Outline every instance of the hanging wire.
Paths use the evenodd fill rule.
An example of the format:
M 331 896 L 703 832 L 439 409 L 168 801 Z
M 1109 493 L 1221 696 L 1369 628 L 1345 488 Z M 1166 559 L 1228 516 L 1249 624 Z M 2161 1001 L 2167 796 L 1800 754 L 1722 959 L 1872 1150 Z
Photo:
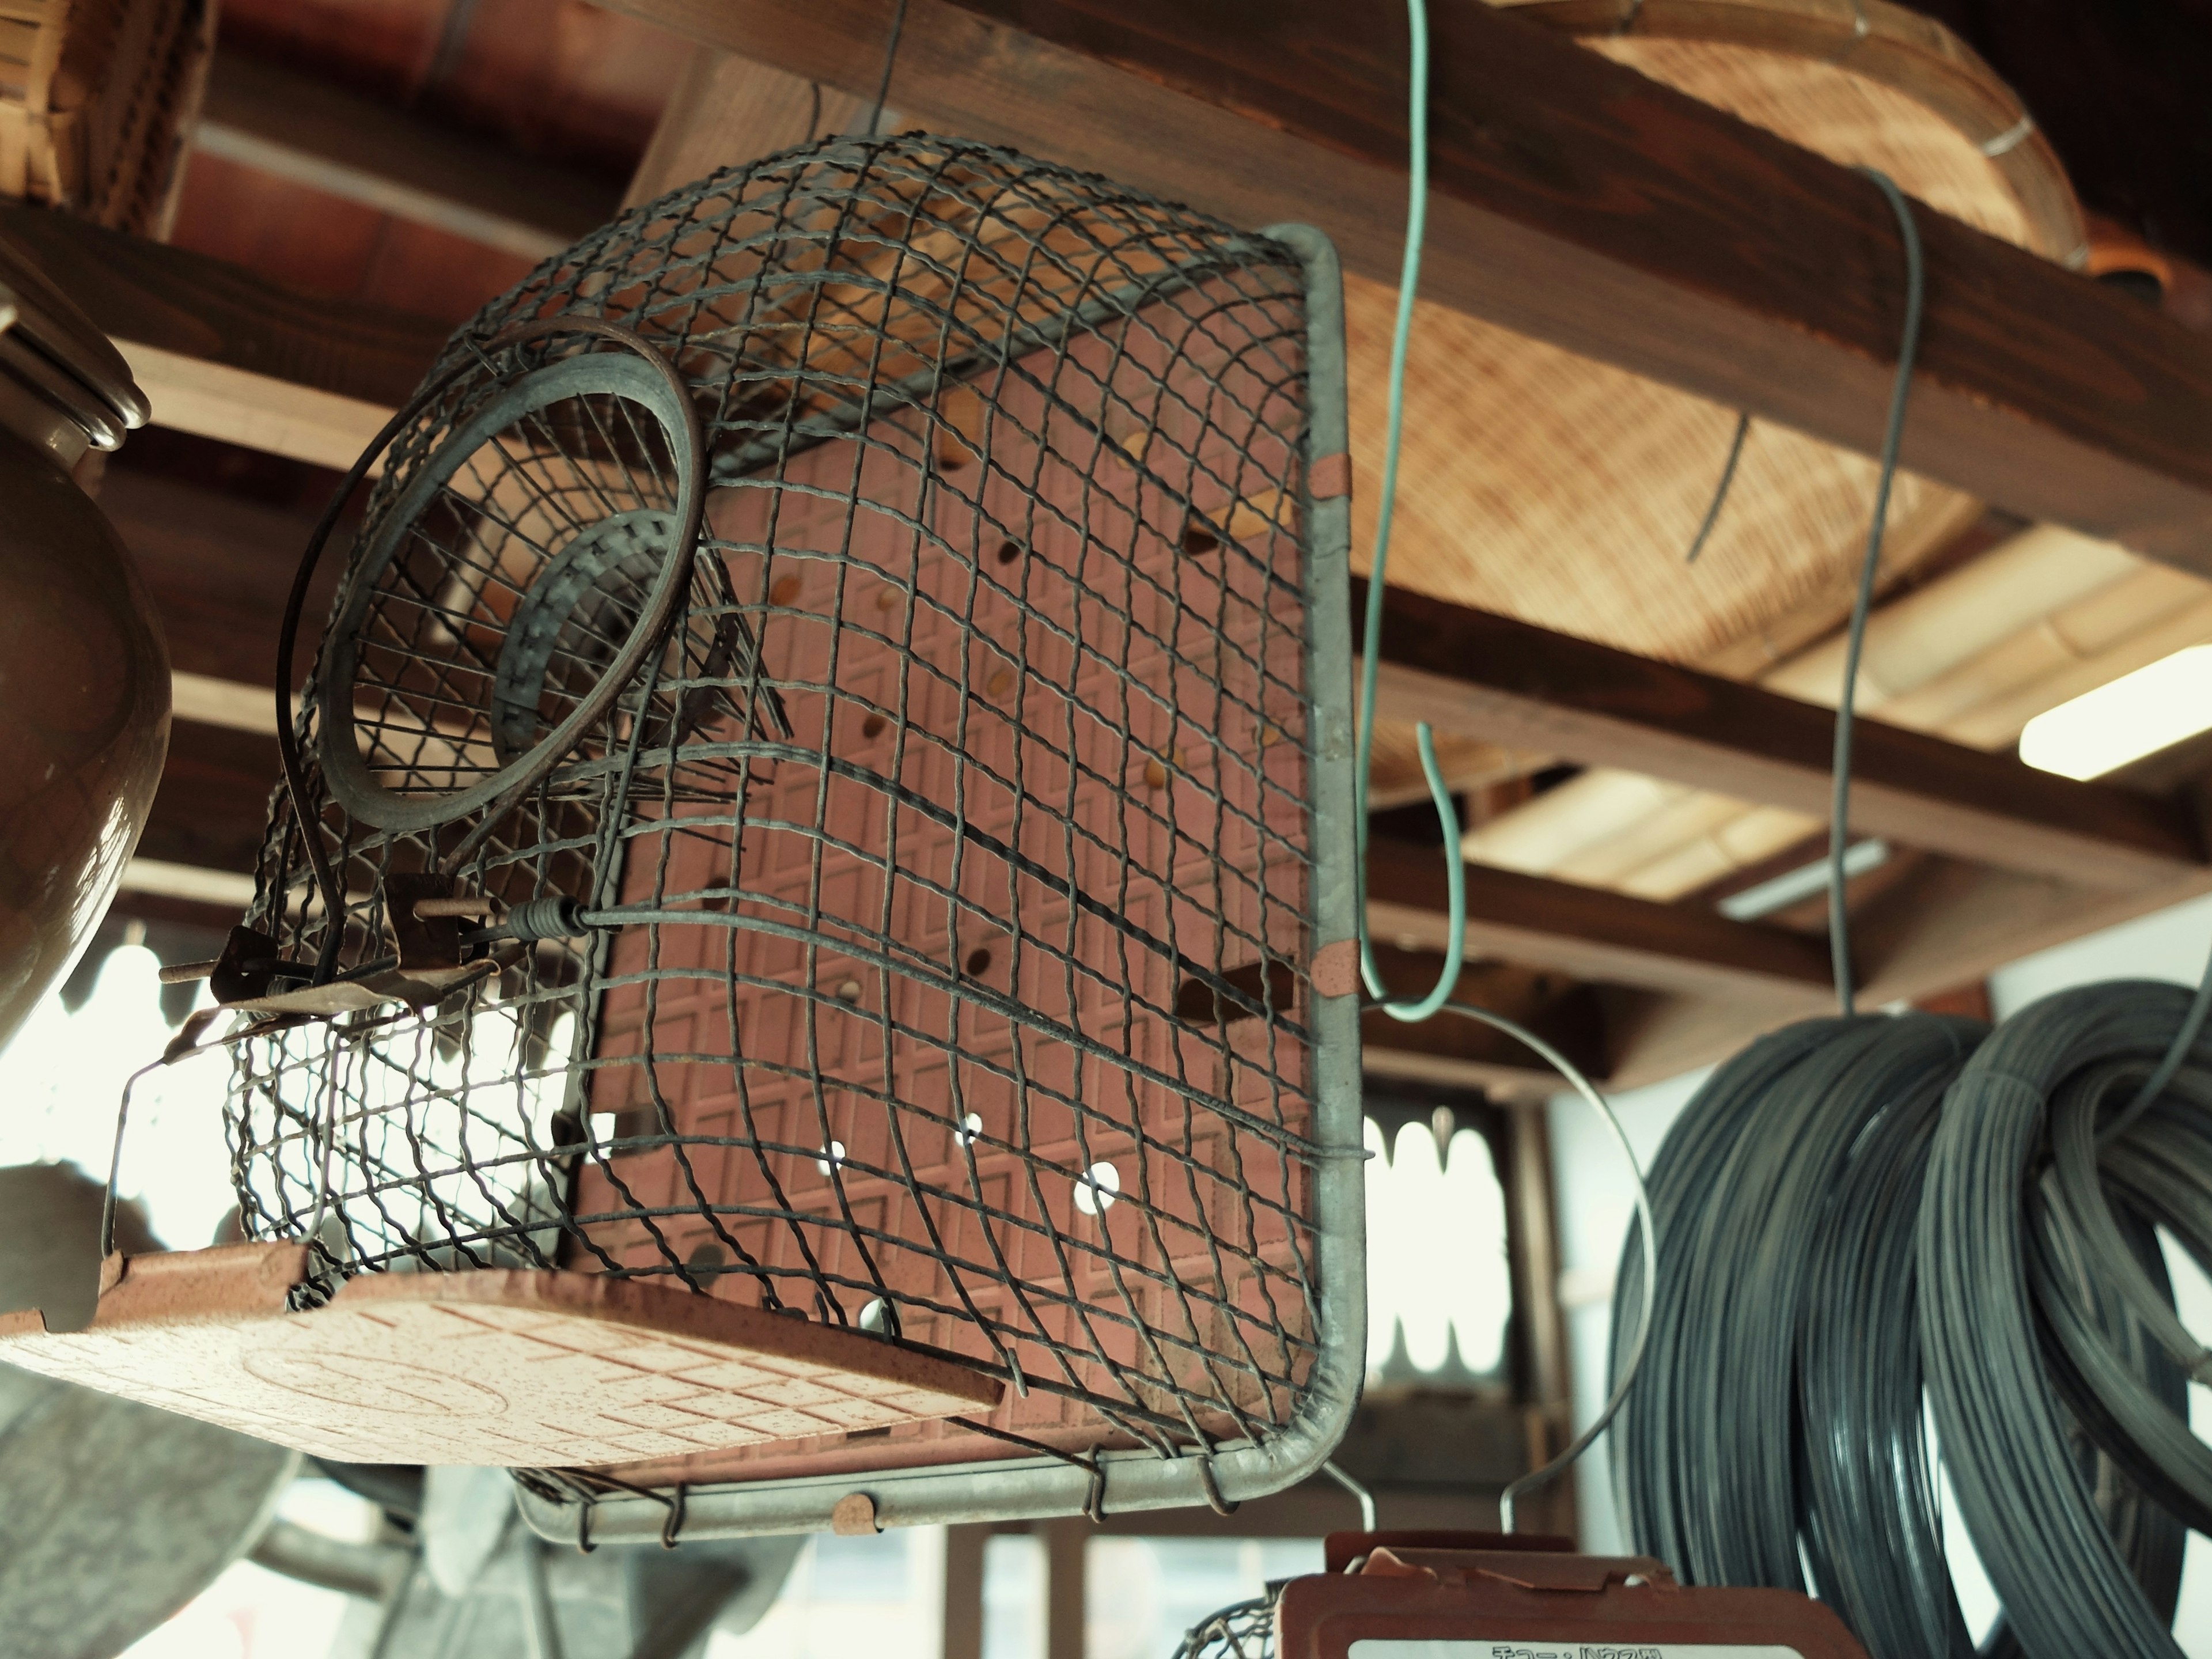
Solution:
M 1425 997 L 1405 1002 L 1389 1000 L 1374 954 L 1364 905 L 1369 792 L 1382 617 L 1403 433 L 1405 376 L 1425 228 L 1429 38 L 1425 0 L 1409 0 L 1408 198 L 1405 244 L 1389 364 L 1384 475 L 1364 624 L 1359 692 L 1355 814 L 1361 887 L 1360 943 L 1362 976 L 1379 1010 L 1401 1021 L 1416 1024 L 1444 1011 L 1490 1025 L 1524 1043 L 1552 1066 L 1605 1120 L 1627 1160 L 1635 1182 L 1638 1222 L 1648 1255 L 1654 1248 L 1650 1201 L 1632 1148 L 1610 1105 L 1572 1063 L 1545 1041 L 1510 1019 L 1453 998 L 1462 969 L 1466 926 L 1465 876 L 1457 814 L 1436 756 L 1432 728 L 1425 721 L 1417 726 L 1417 740 L 1423 771 L 1443 835 L 1447 872 L 1448 945 L 1437 982 Z M 1632 1358 L 1599 1419 L 1553 1460 L 1512 1483 L 1500 1497 L 1501 1525 L 1511 1532 L 1516 1497 L 1546 1483 L 1574 1462 L 1613 1419 L 1635 1379 L 1637 1359 Z
M 1492 1027 L 1525 1044 L 1553 1066 L 1603 1120 L 1626 1162 L 1633 1183 L 1638 1234 L 1646 1260 L 1656 1259 L 1656 1243 L 1652 1208 L 1646 1181 L 1632 1145 L 1613 1107 L 1574 1064 L 1552 1045 L 1510 1019 L 1470 1004 L 1454 1001 L 1444 1004 L 1446 1011 Z M 1505 1487 L 1499 1498 L 1501 1529 L 1510 1534 L 1515 1530 L 1516 1501 L 1522 1493 L 1541 1486 L 1573 1464 L 1606 1430 L 1624 1405 L 1640 1369 L 1652 1317 L 1654 1286 L 1650 1275 L 1645 1275 L 1634 1346 L 1620 1370 L 1612 1395 L 1598 1417 L 1560 1453 L 1540 1468 L 1519 1477 Z
M 1841 1011 L 1847 1017 L 1855 1012 L 1855 994 L 1846 905 L 1848 825 L 1856 683 L 1885 538 L 1887 520 L 1920 339 L 1924 296 L 1924 260 L 1917 224 L 1910 204 L 1893 180 L 1876 169 L 1861 168 L 1883 193 L 1896 217 L 1905 255 L 1906 286 L 1905 320 L 1882 446 L 1868 544 L 1849 628 L 1841 693 L 1835 726 L 1832 766 L 1828 885 L 1829 932 L 1832 975 Z
M 1747 411 L 1739 414 L 1724 465 L 1713 495 L 1685 557 L 1686 564 L 1695 564 L 1718 521 L 1730 494 L 1753 419 Z
M 2207 966 L 2200 978 L 2197 991 L 2157 1068 L 2146 1079 L 2127 1106 L 2118 1112 L 2097 1133 L 2100 1146 L 2121 1137 L 2160 1096 L 2178 1072 L 2203 1026 L 2208 1012 L 2212 1011 L 2212 956 L 2208 956 Z
M 1448 945 L 1434 988 L 1416 1001 L 1388 1000 L 1367 924 L 1364 903 L 1369 793 L 1383 594 L 1395 510 L 1404 416 L 1404 381 L 1425 228 L 1429 41 L 1425 0 L 1409 0 L 1408 204 L 1401 281 L 1389 362 L 1384 474 L 1364 624 L 1355 782 L 1355 825 L 1360 888 L 1360 949 L 1363 981 L 1385 1014 L 1409 1024 L 1426 1020 L 1444 1006 L 1455 990 L 1463 965 L 1466 900 L 1458 817 L 1436 757 L 1431 726 L 1425 721 L 1416 730 L 1422 769 L 1443 834 L 1447 870 Z
M 2212 1146 L 2201 1127 L 2212 1091 L 2212 1054 L 2191 1049 L 2185 1103 L 2138 1120 L 2124 1143 L 2134 1157 L 2100 1173 L 2089 1124 L 2131 1072 L 2168 1048 L 2183 995 L 2173 987 L 2121 981 L 2058 993 L 2005 1021 L 1976 1054 L 1950 1091 L 1932 1137 L 1919 1224 L 1917 1292 L 1928 1398 L 1961 1512 L 2021 1648 L 2031 1656 L 2094 1654 L 2118 1659 L 2179 1659 L 2170 1629 L 2178 1584 L 2174 1518 L 2161 1509 L 2152 1523 L 2112 1512 L 2112 1493 L 2136 1494 L 2135 1483 L 2083 1468 L 2081 1435 L 2112 1453 L 2129 1413 L 2110 1393 L 2115 1377 L 2134 1393 L 2148 1384 L 2177 1433 L 2188 1420 L 2182 1364 L 2203 1362 L 2203 1351 L 2175 1318 L 2150 1219 L 2169 1225 L 2200 1263 L 2212 1255 Z M 2052 1388 L 2051 1339 L 2079 1365 L 2085 1345 L 2110 1346 L 2115 1364 L 2100 1386 Z M 2186 1355 L 2169 1352 L 2131 1304 L 2130 1282 L 2150 1269 L 2159 1279 L 2142 1287 Z M 2132 1243 L 2099 1188 L 2123 1171 Z M 2058 1182 L 2035 1179 L 2055 1142 L 2061 1161 Z M 2188 1473 L 2172 1464 L 2143 1472 L 2173 1483 Z M 2146 1464 L 2139 1442 L 2121 1468 Z
M 879 83 L 870 112 L 866 137 L 874 137 L 878 134 L 902 39 L 908 8 L 908 0 L 896 0 Z M 818 117 L 818 86 L 817 112 Z
M 1376 1501 L 1370 1489 L 1332 1460 L 1323 1464 L 1322 1472 L 1355 1498 L 1360 1509 L 1362 1531 L 1371 1533 L 1377 1529 L 1377 1511 Z

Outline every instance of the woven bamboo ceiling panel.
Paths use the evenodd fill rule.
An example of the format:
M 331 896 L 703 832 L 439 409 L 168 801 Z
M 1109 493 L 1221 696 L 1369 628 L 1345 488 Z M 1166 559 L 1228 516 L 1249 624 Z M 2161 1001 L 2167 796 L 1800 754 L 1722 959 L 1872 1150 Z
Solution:
M 1736 412 L 1434 306 L 1417 312 L 1392 581 L 1644 654 L 1680 660 L 1730 662 L 1783 655 L 1826 631 L 1846 610 L 1875 481 L 1872 461 L 1763 422 L 1754 422 L 1727 507 L 1696 565 L 1683 559 L 1713 493 L 1734 432 Z M 1518 9 L 1617 59 L 1844 164 L 1880 166 L 1920 202 L 2056 260 L 2073 258 L 2081 243 L 2081 214 L 2055 157 L 1995 74 L 1938 25 L 1875 0 L 1537 0 Z M 1395 292 L 1386 285 L 1352 278 L 1346 295 L 1356 492 L 1364 556 L 1380 494 L 1388 348 Z M 1909 475 L 1899 480 L 1886 564 L 1899 571 L 1940 546 L 1978 511 L 1978 503 Z

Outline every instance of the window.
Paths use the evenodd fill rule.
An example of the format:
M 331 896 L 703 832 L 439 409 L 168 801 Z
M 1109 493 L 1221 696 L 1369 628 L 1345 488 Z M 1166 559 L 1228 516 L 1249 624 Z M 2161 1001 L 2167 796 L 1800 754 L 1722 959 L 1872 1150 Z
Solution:
M 1366 1126 L 1369 1308 L 1368 1367 L 1370 1384 L 1496 1385 L 1506 1381 L 1509 1332 L 1514 1313 L 1507 1206 L 1488 1130 L 1497 1113 L 1479 1103 L 1431 1107 L 1370 1091 Z

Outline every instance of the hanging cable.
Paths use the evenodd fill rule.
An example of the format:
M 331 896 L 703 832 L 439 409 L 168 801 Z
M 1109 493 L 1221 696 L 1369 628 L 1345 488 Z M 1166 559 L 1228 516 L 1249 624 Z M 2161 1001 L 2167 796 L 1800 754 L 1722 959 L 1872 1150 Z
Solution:
M 1685 564 L 1695 564 L 1718 521 L 1730 494 L 1753 419 L 1747 411 L 1739 414 L 1724 465 L 1710 504 L 1693 538 L 1685 558 Z
M 1648 1260 L 1656 1254 L 1653 1212 L 1645 1177 L 1624 1128 L 1612 1106 L 1581 1072 L 1556 1048 L 1513 1021 L 1471 1004 L 1449 1002 L 1443 1006 L 1449 1012 L 1480 1022 L 1516 1039 L 1542 1057 L 1599 1115 L 1610 1132 L 1626 1162 L 1633 1185 L 1638 1238 Z M 1542 1486 L 1574 1463 L 1606 1430 L 1620 1410 L 1639 1372 L 1652 1315 L 1652 1285 L 1644 1285 L 1633 1347 L 1620 1369 L 1609 1400 L 1595 1420 L 1563 1450 L 1546 1463 L 1509 1483 L 1499 1496 L 1501 1530 L 1510 1534 L 1515 1530 L 1517 1498 L 1524 1492 Z
M 2166 1051 L 2185 1007 L 2178 988 L 2120 981 L 2050 996 L 2003 1023 L 1961 1072 L 1932 1138 L 1918 1232 L 1919 1324 L 1929 1403 L 1962 1515 L 2011 1626 L 2031 1659 L 2094 1654 L 2112 1659 L 2180 1659 L 2168 1626 L 2174 1609 L 2164 1571 L 2145 1574 L 2144 1547 L 2165 1541 L 2138 1526 L 2133 1559 L 2099 1498 L 2131 1483 L 2086 1470 L 2075 1437 L 2075 1420 L 2094 1437 L 2111 1424 L 2069 1419 L 2049 1379 L 2043 1329 L 2098 1323 L 2118 1355 L 2147 1328 L 2130 1302 L 2125 1280 L 2143 1269 L 2142 1256 L 2119 1242 L 2106 1251 L 2084 1231 L 2078 1193 L 2038 1191 L 2033 1178 L 2054 1123 L 2061 1155 L 2088 1156 L 2095 1140 L 2087 1118 Z M 2194 1115 L 2146 1114 L 2116 1146 L 2185 1152 L 2176 1170 L 2198 1198 L 2170 1207 L 2195 1251 L 2212 1250 L 2212 1145 L 2178 1146 L 2165 1140 L 2165 1125 Z M 2189 1094 L 2212 1095 L 2212 1046 L 2198 1041 L 2185 1063 Z M 2155 1345 L 2137 1351 L 2139 1386 L 2170 1382 L 2174 1358 Z M 2070 1254 L 2084 1296 L 2037 1297 L 2035 1278 L 2051 1283 Z M 2032 1251 L 2045 1255 L 2040 1276 L 2027 1268 Z
M 2158 1067 L 2146 1079 L 2128 1105 L 2099 1132 L 2100 1142 L 2115 1139 L 2157 1100 L 2182 1064 L 2204 1024 L 2208 1012 L 2212 1010 L 2212 955 L 2209 957 L 2195 994 Z
M 1322 1472 L 1354 1498 L 1359 1507 L 1362 1531 L 1372 1533 L 1377 1529 L 1377 1509 L 1372 1493 L 1365 1485 L 1345 1471 L 1334 1460 L 1322 1463 Z
M 1872 168 L 1861 169 L 1883 193 L 1896 217 L 1906 260 L 1905 317 L 1896 370 L 1880 456 L 1880 467 L 1868 542 L 1848 632 L 1843 681 L 1835 726 L 1832 759 L 1828 890 L 1829 933 L 1832 975 L 1842 1013 L 1849 1017 L 1856 1009 L 1846 901 L 1849 805 L 1856 683 L 1885 538 L 1887 522 L 1920 337 L 1924 300 L 1924 261 L 1916 220 L 1904 194 L 1887 175 Z
M 902 39 L 908 8 L 908 0 L 896 0 L 878 89 L 871 108 L 866 136 L 872 138 L 878 135 Z
M 1417 743 L 1425 781 L 1443 833 L 1447 870 L 1448 945 L 1436 985 L 1425 997 L 1404 1002 L 1389 1000 L 1373 951 L 1366 919 L 1365 890 L 1369 793 L 1383 594 L 1395 505 L 1403 425 L 1405 375 L 1425 228 L 1429 38 L 1425 0 L 1407 0 L 1410 39 L 1408 83 L 1408 199 L 1400 287 L 1389 359 L 1383 477 L 1363 630 L 1355 779 L 1355 829 L 1359 885 L 1359 943 L 1363 981 L 1384 1012 L 1406 1023 L 1425 1021 L 1444 1006 L 1455 990 L 1463 965 L 1466 900 L 1457 813 L 1436 757 L 1432 729 L 1425 721 L 1417 726 Z

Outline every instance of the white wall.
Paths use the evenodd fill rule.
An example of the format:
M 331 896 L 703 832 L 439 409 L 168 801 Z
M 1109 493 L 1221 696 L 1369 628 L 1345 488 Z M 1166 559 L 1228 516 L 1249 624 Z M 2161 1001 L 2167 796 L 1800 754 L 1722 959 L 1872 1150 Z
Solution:
M 1634 1214 L 1634 1179 L 1605 1122 L 1578 1095 L 1556 1097 L 1548 1109 L 1562 1272 L 1561 1296 L 1566 1324 L 1577 1433 L 1596 1419 L 1606 1400 L 1613 1277 Z M 1709 1074 L 1709 1069 L 1609 1097 L 1641 1166 L 1647 1167 L 1680 1111 Z M 1574 1468 L 1583 1547 L 1601 1555 L 1632 1553 L 1612 1498 L 1607 1437 L 1600 1437 Z
M 1551 1103 L 1549 1115 L 1577 1430 L 1595 1419 L 1604 1401 L 1613 1273 L 1632 1216 L 1632 1185 L 1610 1136 L 1580 1097 L 1563 1094 Z M 2001 1018 L 2057 990 L 2112 978 L 2152 979 L 2194 985 L 2204 972 L 2212 942 L 2212 898 L 2203 898 L 2022 959 L 1995 972 L 1990 981 L 1993 1008 Z M 1576 1470 L 1583 1547 L 1595 1553 L 1626 1553 L 1632 1548 L 1614 1502 L 1602 1437 Z M 1706 1072 L 1612 1097 L 1640 1159 L 1645 1165 Z M 2191 1536 L 2175 1634 L 2191 1659 L 2212 1659 L 2212 1546 Z M 2202 1337 L 2212 1338 L 2212 1285 L 2178 1249 L 2167 1250 L 2184 1322 Z M 2212 1390 L 2191 1385 L 2191 1423 L 2200 1437 L 2212 1438 Z M 1970 1616 L 1980 1598 L 1962 1584 Z

